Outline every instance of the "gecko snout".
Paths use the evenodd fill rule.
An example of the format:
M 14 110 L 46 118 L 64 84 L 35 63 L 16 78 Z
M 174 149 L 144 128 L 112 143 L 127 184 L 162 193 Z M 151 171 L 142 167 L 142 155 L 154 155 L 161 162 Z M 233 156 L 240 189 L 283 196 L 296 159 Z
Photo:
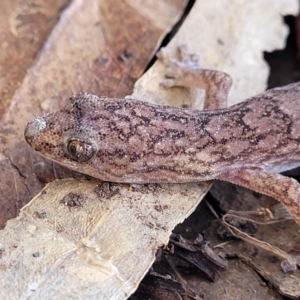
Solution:
M 33 143 L 36 138 L 46 126 L 46 122 L 43 119 L 39 118 L 34 118 L 34 120 L 28 123 L 25 129 L 24 135 L 25 139 L 30 146 L 32 146 Z
M 31 146 L 33 142 L 34 138 L 36 134 L 36 130 L 34 122 L 31 122 L 27 124 L 24 134 L 25 139 L 27 143 Z

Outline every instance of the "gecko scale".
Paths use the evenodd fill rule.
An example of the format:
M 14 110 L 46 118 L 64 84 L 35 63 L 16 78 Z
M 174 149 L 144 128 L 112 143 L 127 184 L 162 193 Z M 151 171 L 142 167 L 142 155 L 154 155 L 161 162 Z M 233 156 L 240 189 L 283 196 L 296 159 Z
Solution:
M 171 57 L 165 49 L 158 55 L 168 67 L 166 71 L 167 78 L 162 83 L 165 87 L 182 86 L 191 88 L 200 87 L 206 90 L 206 102 L 204 111 L 156 105 L 133 99 L 116 99 L 96 96 L 85 93 L 75 94 L 64 108 L 56 112 L 37 118 L 28 124 L 25 131 L 25 139 L 33 149 L 42 155 L 75 170 L 106 181 L 137 183 L 172 183 L 195 182 L 217 179 L 226 181 L 246 187 L 279 200 L 288 210 L 296 221 L 300 224 L 300 184 L 295 180 L 277 173 L 300 166 L 300 82 L 269 90 L 238 104 L 226 108 L 225 103 L 231 84 L 231 77 L 223 72 L 201 69 L 185 47 L 181 47 L 181 61 Z

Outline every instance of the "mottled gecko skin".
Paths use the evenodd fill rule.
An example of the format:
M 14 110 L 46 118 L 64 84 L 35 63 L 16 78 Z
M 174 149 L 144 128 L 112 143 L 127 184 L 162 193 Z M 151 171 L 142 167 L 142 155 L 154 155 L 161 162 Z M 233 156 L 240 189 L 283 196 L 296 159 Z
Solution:
M 172 183 L 195 182 L 216 179 L 220 179 L 241 185 L 276 198 L 283 203 L 300 225 L 300 186 L 296 181 L 276 173 L 300 166 L 300 82 L 283 87 L 272 89 L 229 108 L 201 111 L 165 106 L 155 105 L 132 99 L 114 99 L 96 96 L 85 93 L 75 94 L 64 108 L 59 111 L 38 118 L 28 124 L 25 133 L 25 138 L 32 148 L 40 154 L 72 169 L 106 181 L 137 183 Z M 191 79 L 187 74 L 183 75 L 182 82 L 188 78 L 190 87 L 213 79 L 220 75 L 225 83 L 223 88 L 219 82 L 216 86 L 224 90 L 221 96 L 226 98 L 231 84 L 229 76 L 221 72 L 197 69 L 193 67 Z M 178 77 L 176 83 L 167 81 L 163 84 L 171 86 L 180 84 Z M 211 91 L 214 96 L 221 92 Z M 176 72 L 168 70 L 174 77 Z

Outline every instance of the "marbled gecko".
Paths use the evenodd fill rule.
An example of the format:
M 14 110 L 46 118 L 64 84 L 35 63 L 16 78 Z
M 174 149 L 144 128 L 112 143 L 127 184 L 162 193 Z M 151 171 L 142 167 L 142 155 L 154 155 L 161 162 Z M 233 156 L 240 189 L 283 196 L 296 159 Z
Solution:
M 181 47 L 181 61 L 171 57 L 165 49 L 158 55 L 168 67 L 166 71 L 167 78 L 161 83 L 166 87 L 181 86 L 192 88 L 199 87 L 206 90 L 206 110 L 202 111 L 166 106 L 156 105 L 133 99 L 116 99 L 96 96 L 86 93 L 75 94 L 64 108 L 56 112 L 37 118 L 28 124 L 25 131 L 25 137 L 30 146 L 40 154 L 75 170 L 106 181 L 137 183 L 178 183 L 204 181 L 214 179 L 227 181 L 273 197 L 282 203 L 300 225 L 300 184 L 295 180 L 277 173 L 300 166 L 300 82 L 269 90 L 238 104 L 226 108 L 225 103 L 231 84 L 231 77 L 223 72 L 201 69 L 191 55 L 188 54 L 185 47 Z

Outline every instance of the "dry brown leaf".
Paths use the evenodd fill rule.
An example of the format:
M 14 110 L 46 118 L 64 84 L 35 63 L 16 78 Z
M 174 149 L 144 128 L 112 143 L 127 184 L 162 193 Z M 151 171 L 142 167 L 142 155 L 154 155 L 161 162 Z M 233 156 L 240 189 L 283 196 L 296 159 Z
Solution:
M 59 19 L 60 11 L 68 4 L 69 0 L 56 0 L 48 2 L 39 0 L 27 1 L 13 0 L 11 1 L 2 1 L 0 4 L 0 70 L 1 77 L 0 86 L 1 99 L 0 108 L 0 116 L 1 118 L 10 103 L 16 90 L 22 82 L 26 73 L 28 68 L 32 66 L 35 58 Z
M 141 63 L 137 70 L 142 70 L 163 35 L 180 15 L 182 11 L 182 4 L 177 5 L 172 1 L 163 1 L 166 10 L 171 5 L 174 11 L 173 18 L 167 23 L 162 21 L 165 10 L 154 6 L 148 10 L 151 1 L 144 2 L 122 1 L 84 1 L 74 0 L 63 13 L 60 20 L 32 68 L 24 79 L 20 88 L 15 93 L 10 107 L 3 119 L 3 128 L 1 133 L 2 145 L 6 143 L 2 153 L 1 167 L 7 178 L 8 184 L 3 186 L 4 202 L 19 200 L 25 203 L 30 195 L 36 192 L 41 186 L 28 165 L 28 155 L 33 153 L 25 149 L 21 134 L 25 125 L 24 112 L 40 114 L 40 107 L 45 111 L 52 110 L 62 105 L 61 100 L 67 98 L 71 92 L 84 89 L 96 94 L 121 95 L 127 91 L 139 73 L 136 69 L 136 62 Z M 230 102 L 234 103 L 264 89 L 268 70 L 263 61 L 260 52 L 282 46 L 287 30 L 279 21 L 281 14 L 297 12 L 297 0 L 269 2 L 272 12 L 268 14 L 262 10 L 265 4 L 258 1 L 247 3 L 241 0 L 229 1 L 196 1 L 195 6 L 172 43 L 173 51 L 175 46 L 184 42 L 188 43 L 192 50 L 201 53 L 202 66 L 222 69 L 233 75 L 235 83 Z M 173 203 L 175 197 L 155 198 L 168 203 L 168 214 L 163 227 L 154 222 L 154 229 L 142 231 L 140 226 L 132 228 L 127 235 L 119 228 L 129 226 L 133 218 L 131 214 L 118 214 L 116 220 L 104 214 L 105 218 L 94 227 L 95 234 L 110 233 L 104 235 L 109 247 L 91 255 L 91 260 L 105 257 L 105 269 L 98 270 L 102 280 L 108 280 L 105 285 L 97 286 L 96 293 L 118 292 L 116 299 L 123 299 L 132 293 L 153 261 L 156 248 L 167 240 L 172 228 L 190 214 L 209 186 L 205 183 L 201 185 L 176 185 L 164 186 L 164 195 L 172 195 L 172 188 L 177 188 L 177 197 L 181 204 L 179 208 Z M 91 283 L 90 276 L 96 272 L 94 267 L 80 256 L 80 250 L 90 254 L 88 238 L 78 247 L 78 236 L 71 241 L 64 239 L 60 245 L 56 244 L 56 251 L 60 252 L 67 248 L 67 253 L 77 254 L 71 259 L 65 255 L 66 270 L 58 270 L 64 273 L 64 287 L 72 285 L 72 292 L 79 290 L 84 291 L 84 283 Z M 161 98 L 164 103 L 180 105 L 182 99 L 198 99 L 200 93 L 196 91 L 184 91 L 177 89 L 170 91 L 162 91 L 157 83 L 163 76 L 163 67 L 158 63 L 139 81 L 134 94 L 136 98 L 152 101 Z M 19 220 L 29 225 L 29 236 L 25 225 L 20 236 L 16 231 L 16 221 L 11 221 L 2 233 L 4 244 L 10 240 L 29 244 L 26 249 L 30 250 L 31 237 L 42 238 L 43 234 L 53 236 L 56 231 L 44 229 L 40 234 L 36 235 L 36 226 L 26 222 L 37 222 L 29 215 L 25 215 L 27 207 L 36 205 L 45 196 L 40 195 L 23 210 Z M 22 286 L 27 288 L 33 276 L 42 274 L 45 285 L 38 285 L 33 295 L 41 294 L 56 287 L 51 285 L 52 273 L 44 274 L 41 265 L 33 264 L 27 280 L 19 274 Z M 3 263 L 2 283 L 5 288 L 15 265 L 27 266 L 28 261 L 24 259 L 24 250 L 20 247 L 18 251 L 2 252 L 15 262 L 8 267 Z M 62 181 L 57 189 L 57 182 L 48 186 L 50 198 L 45 205 L 50 210 L 59 191 L 68 194 L 77 188 L 68 185 L 71 181 Z M 131 245 L 142 243 L 150 237 L 152 243 L 147 245 L 142 252 L 128 251 L 117 248 L 109 237 L 113 233 L 114 240 L 130 241 Z M 151 220 L 159 206 L 138 200 L 138 210 L 133 210 L 141 220 Z M 77 220 L 78 215 L 65 212 L 60 218 L 54 216 L 50 219 L 52 224 L 56 222 Z M 83 281 L 72 275 L 77 274 L 74 270 L 83 263 L 87 272 Z M 72 223 L 72 232 L 80 232 L 79 228 L 89 226 L 85 220 L 78 223 Z M 122 204 L 129 203 L 135 192 L 129 190 L 122 198 Z M 115 262 L 111 265 L 111 257 L 103 255 L 110 251 L 119 251 Z M 85 193 L 90 183 L 81 181 L 79 193 Z M 133 15 L 123 18 L 128 6 L 136 8 Z M 274 27 L 261 27 L 259 20 L 263 20 Z M 56 261 L 54 256 L 46 255 L 44 259 Z M 12 192 L 8 193 L 7 185 L 16 187 Z M 119 278 L 115 266 L 124 273 Z M 137 27 L 140 34 L 132 34 L 132 30 Z M 134 269 L 124 268 L 130 261 Z M 143 264 L 137 268 L 135 257 Z M 137 17 L 140 26 L 132 26 Z M 121 256 L 126 254 L 126 259 L 119 264 Z M 87 192 L 86 198 L 92 197 L 94 192 Z M 91 216 L 98 215 L 98 210 L 91 211 Z M 0 293 L 7 296 L 7 291 L 0 289 Z M 65 223 L 62 228 L 69 232 Z M 136 9 L 138 4 L 142 6 L 141 10 Z M 71 293 L 67 289 L 65 296 Z M 77 199 L 74 203 L 82 203 Z M 55 213 L 58 208 L 53 206 Z M 61 299 L 60 294 L 54 295 Z M 61 231 L 64 238 L 65 232 Z
M 0 232 L 0 299 L 9 299 L 65 299 L 73 297 L 77 299 L 126 299 L 137 287 L 155 258 L 155 249 L 167 243 L 169 234 L 180 219 L 184 219 L 188 211 L 192 212 L 201 197 L 198 184 L 145 185 L 112 184 L 109 188 L 107 183 L 99 184 L 99 181 L 80 181 L 72 179 L 65 179 L 51 183 L 34 199 L 22 209 L 18 218 L 9 221 L 5 229 Z M 172 216 L 175 209 L 178 213 L 177 219 Z M 204 195 L 210 186 L 207 182 Z

